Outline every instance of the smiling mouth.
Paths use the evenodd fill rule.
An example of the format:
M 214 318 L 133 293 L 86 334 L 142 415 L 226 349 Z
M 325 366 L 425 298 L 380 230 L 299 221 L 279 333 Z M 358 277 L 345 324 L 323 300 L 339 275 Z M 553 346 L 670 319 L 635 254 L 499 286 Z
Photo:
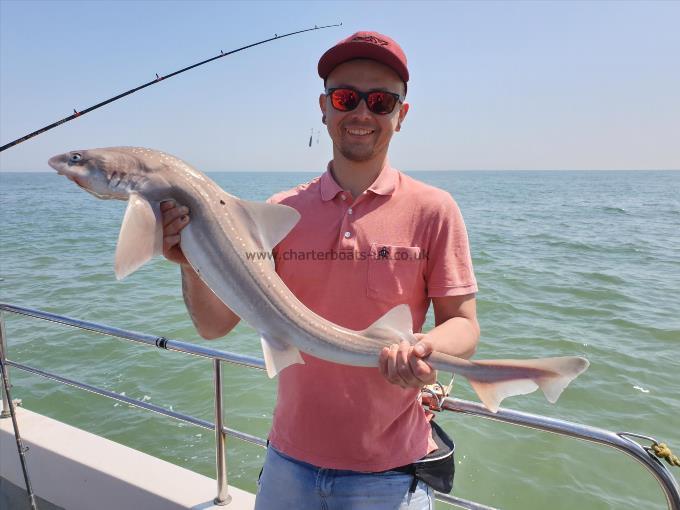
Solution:
M 346 131 L 349 135 L 356 136 L 366 136 L 374 133 L 374 130 L 363 128 L 347 128 Z

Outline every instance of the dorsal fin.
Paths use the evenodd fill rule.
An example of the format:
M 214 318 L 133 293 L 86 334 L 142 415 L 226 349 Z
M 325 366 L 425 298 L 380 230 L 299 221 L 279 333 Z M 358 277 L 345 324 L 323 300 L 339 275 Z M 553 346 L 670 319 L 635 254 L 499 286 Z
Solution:
M 128 205 L 123 220 L 118 240 L 115 256 L 115 273 L 118 280 L 122 279 L 135 271 L 155 256 L 162 254 L 162 226 L 160 209 L 157 204 L 152 205 L 143 197 L 137 193 L 131 193 L 128 200 Z
M 401 304 L 393 308 L 361 333 L 373 339 L 388 340 L 392 343 L 397 343 L 402 340 L 406 340 L 412 343 L 415 338 L 412 331 L 413 324 L 412 317 L 409 305 L 405 304 Z
M 257 227 L 257 237 L 261 244 L 262 251 L 270 252 L 292 229 L 296 225 L 300 218 L 298 211 L 291 207 L 280 204 L 274 204 L 237 199 L 240 206 L 245 210 Z

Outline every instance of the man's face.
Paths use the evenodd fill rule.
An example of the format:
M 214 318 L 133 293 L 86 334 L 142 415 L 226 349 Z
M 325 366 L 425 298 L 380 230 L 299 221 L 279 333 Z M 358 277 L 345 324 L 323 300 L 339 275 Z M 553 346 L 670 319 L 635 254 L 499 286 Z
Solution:
M 327 129 L 335 147 L 347 160 L 361 162 L 385 156 L 393 133 L 400 130 L 401 123 L 405 117 L 408 110 L 408 104 L 398 103 L 390 114 L 374 114 L 367 107 L 366 103 L 363 99 L 354 110 L 347 112 L 337 111 L 332 105 L 328 96 L 323 93 L 320 97 L 320 107 L 326 118 Z M 335 68 L 327 78 L 326 88 L 350 87 L 363 92 L 382 90 L 404 95 L 405 84 L 391 68 L 372 60 L 361 59 L 348 61 Z

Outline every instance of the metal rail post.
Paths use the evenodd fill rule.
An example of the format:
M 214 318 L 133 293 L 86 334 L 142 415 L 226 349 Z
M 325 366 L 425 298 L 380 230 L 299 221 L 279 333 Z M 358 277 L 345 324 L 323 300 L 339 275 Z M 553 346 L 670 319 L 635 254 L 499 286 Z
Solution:
M 10 366 L 16 369 L 111 398 L 210 430 L 216 430 L 216 462 L 218 493 L 213 503 L 225 506 L 232 500 L 228 493 L 226 458 L 226 434 L 265 447 L 265 440 L 243 432 L 225 428 L 223 417 L 221 361 L 264 370 L 266 365 L 262 359 L 224 351 L 158 336 L 143 334 L 42 311 L 0 302 L 0 356 L 5 369 Z M 142 401 L 89 385 L 10 360 L 1 357 L 7 353 L 3 317 L 3 312 L 18 314 L 143 344 L 153 347 L 212 359 L 214 371 L 215 413 L 215 424 Z M 497 413 L 492 413 L 481 404 L 453 398 L 445 398 L 439 402 L 439 410 L 465 414 L 510 424 L 558 434 L 612 447 L 638 460 L 659 482 L 665 494 L 669 510 L 680 510 L 680 487 L 670 471 L 655 457 L 630 437 L 644 438 L 654 442 L 653 438 L 629 433 L 619 433 L 553 418 L 500 408 Z M 437 499 L 466 510 L 496 510 L 491 507 L 465 500 L 449 495 L 437 494 Z
M 663 490 L 669 510 L 680 510 L 680 487 L 672 474 L 660 460 L 652 455 L 639 444 L 626 436 L 633 435 L 628 433 L 617 433 L 607 430 L 582 424 L 514 410 L 501 408 L 496 413 L 492 413 L 481 404 L 454 398 L 446 397 L 441 402 L 442 409 L 459 413 L 473 415 L 493 420 L 575 438 L 614 448 L 632 457 L 643 465 L 655 478 Z
M 11 417 L 20 463 L 22 470 L 27 494 L 31 510 L 37 510 L 37 505 L 28 470 L 25 453 L 29 448 L 25 446 L 21 437 L 17 420 L 15 407 L 11 397 L 10 385 L 7 362 L 5 356 L 6 349 L 3 318 L 0 312 L 0 374 L 2 378 L 3 408 L 3 416 L 7 410 L 10 417 Z
M 9 386 L 11 383 L 9 371 L 7 364 L 5 363 L 6 359 L 6 350 L 7 348 L 5 331 L 4 312 L 0 311 L 0 358 L 2 361 Z M 5 390 L 4 385 L 1 385 L 0 393 L 2 394 L 2 410 L 0 413 L 0 419 L 11 417 L 9 398 Z
M 213 503 L 222 506 L 231 503 L 231 497 L 228 493 L 226 454 L 226 436 L 224 428 L 223 419 L 222 380 L 221 362 L 218 358 L 213 360 L 214 374 L 215 423 L 216 461 L 217 495 Z

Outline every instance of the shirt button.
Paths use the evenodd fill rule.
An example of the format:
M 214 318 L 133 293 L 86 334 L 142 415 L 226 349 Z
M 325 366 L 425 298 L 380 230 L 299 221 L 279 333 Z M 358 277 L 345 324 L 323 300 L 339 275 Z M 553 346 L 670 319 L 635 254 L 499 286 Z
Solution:
M 353 212 L 352 208 L 350 208 L 348 209 L 348 213 L 349 215 L 353 214 Z
M 342 194 L 340 196 L 341 200 L 344 200 L 342 201 L 346 200 L 346 195 Z
M 348 231 L 347 230 L 344 234 L 345 239 L 346 238 L 350 238 L 351 237 L 351 233 Z

